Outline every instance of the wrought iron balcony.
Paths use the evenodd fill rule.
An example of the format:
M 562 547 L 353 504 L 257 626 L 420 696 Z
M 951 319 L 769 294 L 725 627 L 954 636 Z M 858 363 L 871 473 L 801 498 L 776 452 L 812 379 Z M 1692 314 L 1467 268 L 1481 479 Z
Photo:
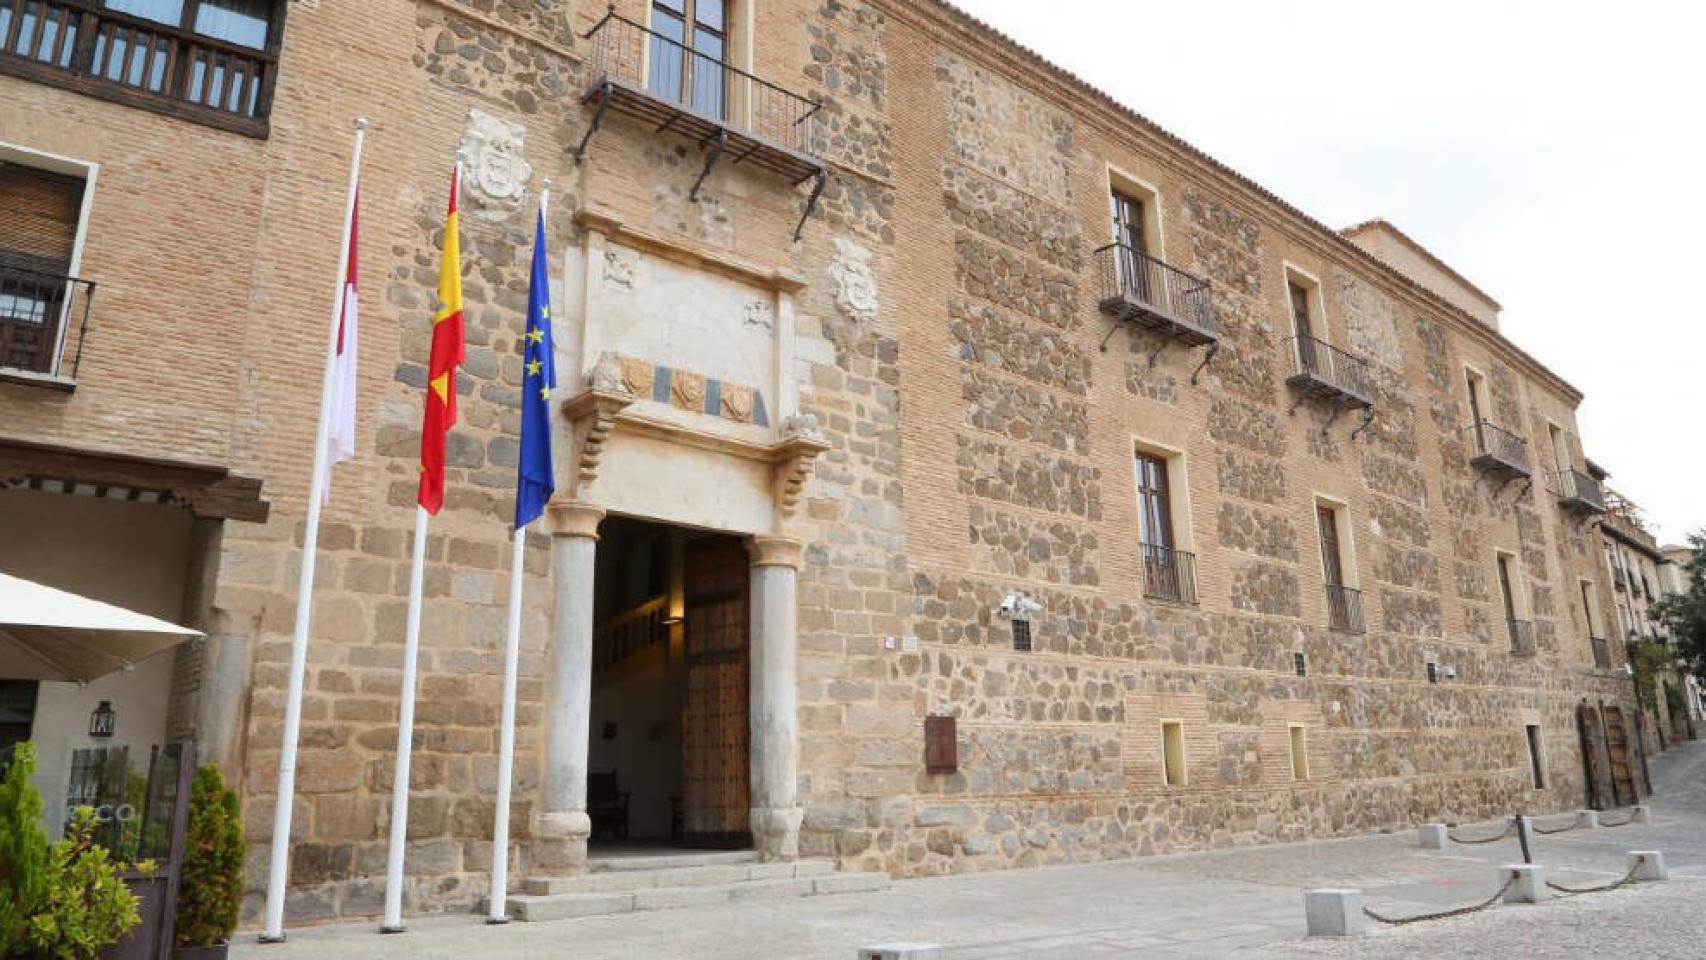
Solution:
M 1475 455 L 1471 461 L 1474 466 L 1510 478 L 1529 478 L 1532 474 L 1528 454 L 1528 443 L 1526 439 L 1485 419 L 1481 419 L 1471 425 L 1475 447 Z
M 1626 592 L 1628 589 L 1628 579 L 1622 569 L 1616 566 L 1612 567 L 1614 588 L 1619 592 Z
M 1359 590 L 1342 585 L 1328 583 L 1326 589 L 1329 628 L 1336 631 L 1361 634 L 1365 632 L 1365 626 L 1362 605 L 1362 594 Z
M 1611 665 L 1609 653 L 1609 645 L 1606 639 L 1598 637 L 1591 637 L 1590 641 L 1595 669 L 1608 669 Z
M 807 205 L 807 217 L 822 191 L 826 175 L 825 163 L 815 155 L 815 124 L 821 104 L 756 76 L 611 11 L 587 35 L 589 84 L 582 101 L 595 104 L 595 112 L 575 155 L 580 160 L 607 110 L 614 110 L 696 142 L 705 152 L 705 164 L 689 195 L 693 200 L 716 161 L 727 156 L 733 164 L 764 168 L 797 184 L 816 178 L 817 184 Z
M 1556 473 L 1557 482 L 1556 495 L 1561 506 L 1568 510 L 1585 514 L 1601 514 L 1609 510 L 1603 488 L 1599 481 L 1589 475 L 1571 468 L 1563 468 Z
M 1144 593 L 1146 597 L 1190 604 L 1197 602 L 1193 554 L 1168 547 L 1145 543 L 1139 545 L 1144 578 Z
M 278 23 L 269 25 L 265 47 L 251 47 L 195 32 L 191 29 L 117 11 L 95 0 L 0 0 L 0 71 L 68 88 L 85 94 L 257 135 L 264 135 L 276 76 Z
M 91 281 L 0 263 L 0 377 L 69 388 L 74 382 L 85 337 L 95 284 Z
M 1536 647 L 1532 621 L 1512 618 L 1507 620 L 1512 648 L 1512 653 L 1521 656 L 1533 656 L 1536 652 Z
M 1128 320 L 1161 332 L 1191 346 L 1218 343 L 1221 333 L 1211 308 L 1208 282 L 1188 274 L 1131 247 L 1116 243 L 1100 248 L 1096 253 L 1100 278 L 1100 310 L 1118 319 Z
M 1352 407 L 1367 408 L 1374 404 L 1374 392 L 1367 361 L 1316 338 L 1301 335 L 1293 338 L 1295 372 L 1287 381 L 1305 395 L 1327 399 Z

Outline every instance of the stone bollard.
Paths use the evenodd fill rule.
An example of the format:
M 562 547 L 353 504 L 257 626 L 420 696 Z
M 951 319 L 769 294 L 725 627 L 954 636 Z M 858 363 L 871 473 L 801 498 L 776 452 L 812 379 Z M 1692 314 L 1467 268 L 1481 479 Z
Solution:
M 1418 829 L 1419 844 L 1422 849 L 1437 850 L 1443 850 L 1447 848 L 1448 840 L 1448 827 L 1443 824 L 1423 824 Z
M 1580 824 L 1584 829 L 1598 829 L 1599 825 L 1598 812 L 1593 810 L 1579 810 Z
M 940 945 L 920 943 L 888 943 L 862 946 L 858 949 L 857 960 L 942 960 L 942 951 Z
M 1363 931 L 1362 892 L 1356 889 L 1329 888 L 1305 890 L 1305 905 L 1307 932 L 1310 937 L 1344 937 L 1360 935 Z
M 1500 876 L 1501 883 L 1512 874 L 1516 874 L 1516 880 L 1505 892 L 1503 899 L 1505 903 L 1537 903 L 1545 901 L 1549 895 L 1543 866 L 1536 864 L 1514 864 L 1503 867 Z
M 1648 805 L 1642 804 L 1633 806 L 1630 822 L 1637 824 L 1650 824 L 1651 820 L 1650 809 Z
M 1633 879 L 1640 881 L 1661 881 L 1668 880 L 1668 872 L 1663 853 L 1659 851 L 1631 851 L 1628 855 L 1628 865 L 1634 871 Z

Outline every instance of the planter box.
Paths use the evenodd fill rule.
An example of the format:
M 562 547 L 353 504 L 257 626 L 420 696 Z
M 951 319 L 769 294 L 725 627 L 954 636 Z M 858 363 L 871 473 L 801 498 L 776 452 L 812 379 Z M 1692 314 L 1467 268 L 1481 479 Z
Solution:
M 172 960 L 226 960 L 230 945 L 228 941 L 213 946 L 203 947 L 175 947 L 172 954 Z

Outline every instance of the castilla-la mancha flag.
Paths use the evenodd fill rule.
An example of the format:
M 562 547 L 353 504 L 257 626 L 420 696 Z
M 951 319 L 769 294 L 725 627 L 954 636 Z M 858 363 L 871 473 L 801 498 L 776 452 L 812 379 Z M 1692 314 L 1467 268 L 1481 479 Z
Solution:
M 331 417 L 327 429 L 326 479 L 323 485 L 323 502 L 330 502 L 330 475 L 333 465 L 354 457 L 356 446 L 357 349 L 359 341 L 357 323 L 358 317 L 357 260 L 359 208 L 359 187 L 352 189 L 345 277 L 339 303 L 339 320 L 332 383 Z
M 457 420 L 456 391 L 457 367 L 464 361 L 463 304 L 460 274 L 459 223 L 457 200 L 459 172 L 453 168 L 437 294 L 440 306 L 433 319 L 425 408 L 421 442 L 421 469 L 418 504 L 430 514 L 436 515 L 443 503 L 445 480 L 445 453 L 448 432 Z

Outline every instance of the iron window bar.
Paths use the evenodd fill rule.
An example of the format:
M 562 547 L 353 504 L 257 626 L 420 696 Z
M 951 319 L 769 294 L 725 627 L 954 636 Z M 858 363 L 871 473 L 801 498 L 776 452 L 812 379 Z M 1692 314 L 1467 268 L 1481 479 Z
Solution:
M 1511 644 L 1512 653 L 1521 656 L 1531 656 L 1537 653 L 1532 621 L 1522 619 L 1510 618 L 1507 622 Z
M 1528 453 L 1528 441 L 1510 430 L 1483 418 L 1468 425 L 1472 434 L 1475 452 L 1472 462 L 1476 467 L 1513 478 L 1528 478 L 1532 476 Z
M 1328 583 L 1326 587 L 1326 593 L 1329 627 L 1334 631 L 1360 634 L 1366 632 L 1362 604 L 1362 594 L 1360 590 L 1339 584 Z
M 1328 399 L 1353 407 L 1368 408 L 1374 404 L 1374 390 L 1368 364 L 1365 359 L 1311 336 L 1299 335 L 1291 338 L 1294 372 L 1287 381 L 1306 395 Z
M 1560 505 L 1571 511 L 1587 514 L 1604 514 L 1608 509 L 1603 487 L 1596 478 L 1572 468 L 1565 468 L 1555 472 L 1556 486 L 1555 493 Z
M 95 285 L 94 281 L 0 262 L 0 370 L 21 371 L 54 379 L 75 381 L 87 332 Z
M 1594 666 L 1599 669 L 1607 669 L 1611 666 L 1608 641 L 1601 637 L 1590 637 Z
M 1143 570 L 1143 588 L 1145 597 L 1195 605 L 1197 598 L 1194 564 L 1194 554 L 1155 544 L 1139 543 L 1140 559 Z

